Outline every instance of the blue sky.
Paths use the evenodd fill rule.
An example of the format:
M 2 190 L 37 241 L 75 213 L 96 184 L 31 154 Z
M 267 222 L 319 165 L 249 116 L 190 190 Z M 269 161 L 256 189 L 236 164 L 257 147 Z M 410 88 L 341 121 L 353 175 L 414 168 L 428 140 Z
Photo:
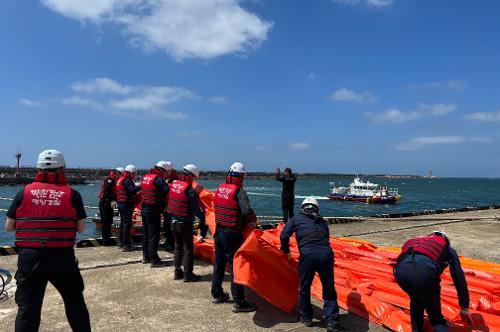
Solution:
M 111 167 L 131 163 L 144 168 L 161 159 L 172 160 L 177 168 L 191 161 L 204 169 L 226 169 L 235 159 L 244 162 L 250 171 L 272 171 L 277 167 L 292 166 L 296 171 L 425 174 L 430 170 L 441 176 L 500 176 L 500 26 L 498 1 L 336 0 L 158 0 L 61 0 L 21 1 L 8 0 L 0 2 L 0 112 L 4 123 L 0 164 L 14 164 L 13 154 L 19 145 L 23 151 L 23 164 L 33 164 L 39 151 L 55 147 L 65 154 L 69 166 Z

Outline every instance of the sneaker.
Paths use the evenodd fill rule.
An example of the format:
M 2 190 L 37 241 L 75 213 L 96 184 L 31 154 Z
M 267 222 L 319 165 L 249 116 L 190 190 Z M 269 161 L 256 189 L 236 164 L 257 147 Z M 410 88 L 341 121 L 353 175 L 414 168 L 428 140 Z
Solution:
M 133 252 L 134 250 L 134 248 L 130 245 L 125 245 L 122 250 L 122 252 Z
M 301 323 L 307 327 L 311 327 L 315 325 L 314 324 L 312 320 L 313 319 L 302 317 L 301 316 L 300 321 Z
M 189 274 L 186 274 L 184 277 L 184 282 L 197 282 L 201 280 L 201 276 L 196 275 L 193 273 Z
M 219 304 L 227 302 L 230 298 L 229 294 L 227 292 L 223 292 L 223 294 L 218 297 L 216 297 L 212 299 L 212 303 L 217 304 Z
M 336 324 L 328 324 L 327 327 L 327 332 L 344 332 L 345 330 L 343 326 L 338 323 Z
M 142 260 L 142 264 L 149 264 L 150 263 L 150 259 L 144 258 Z
M 174 273 L 174 280 L 179 280 L 184 278 L 184 272 L 182 270 L 178 270 L 176 269 Z
M 150 267 L 153 268 L 157 268 L 164 267 L 166 266 L 165 262 L 164 262 L 160 260 L 156 261 L 151 262 Z
M 233 313 L 248 312 L 252 312 L 257 310 L 257 308 L 256 304 L 245 301 L 247 300 L 244 301 L 240 303 L 234 303 L 233 306 L 233 310 L 232 308 Z

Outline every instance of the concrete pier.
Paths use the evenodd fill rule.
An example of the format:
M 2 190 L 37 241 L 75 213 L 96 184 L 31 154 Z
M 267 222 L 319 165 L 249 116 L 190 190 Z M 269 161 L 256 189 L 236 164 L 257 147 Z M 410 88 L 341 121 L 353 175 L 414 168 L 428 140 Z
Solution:
M 258 312 L 235 314 L 231 313 L 232 304 L 212 304 L 210 292 L 212 266 L 202 261 L 195 261 L 195 273 L 204 277 L 199 283 L 187 283 L 173 280 L 172 253 L 161 252 L 162 259 L 169 261 L 169 265 L 163 268 L 154 269 L 140 263 L 142 252 L 123 253 L 114 247 L 76 249 L 86 288 L 84 294 L 90 314 L 93 331 L 305 331 L 324 331 L 324 325 L 308 328 L 297 322 L 297 315 L 284 313 L 276 309 L 252 292 L 247 290 L 248 299 L 258 304 Z M 363 222 L 331 225 L 331 233 L 336 236 L 351 235 L 355 238 L 371 241 L 380 246 L 399 246 L 410 236 L 427 234 L 433 230 L 440 229 L 448 233 L 452 244 L 461 255 L 500 263 L 500 253 L 496 250 L 500 245 L 500 210 L 485 210 L 469 212 L 415 217 L 400 219 L 368 219 Z M 70 331 L 65 315 L 61 297 L 53 287 L 49 285 L 43 305 L 41 331 Z M 10 287 L 8 299 L 0 302 L 0 331 L 13 331 L 17 309 L 13 296 L 16 287 Z M 342 310 L 341 321 L 348 331 L 357 332 L 373 331 L 377 332 L 386 330 Z M 15 272 L 17 256 L 2 256 L 0 260 L 0 267 Z M 322 304 L 313 300 L 315 307 L 315 318 L 320 320 Z M 224 284 L 225 291 L 229 290 L 227 279 Z

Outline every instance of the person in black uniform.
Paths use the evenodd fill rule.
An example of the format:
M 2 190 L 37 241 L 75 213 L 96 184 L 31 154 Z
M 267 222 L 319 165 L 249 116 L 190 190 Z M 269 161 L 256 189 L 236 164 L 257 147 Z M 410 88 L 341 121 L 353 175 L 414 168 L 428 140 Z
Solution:
M 137 195 L 141 188 L 134 183 L 136 176 L 136 167 L 133 165 L 127 165 L 122 175 L 118 180 L 116 185 L 118 209 L 120 214 L 121 224 L 120 234 L 121 234 L 119 247 L 121 247 L 124 252 L 134 251 L 130 237 L 130 232 L 133 222 L 132 218 L 135 205 L 138 199 Z
M 450 246 L 450 242 L 446 234 L 441 231 L 436 231 L 426 236 L 411 238 L 404 243 L 396 265 L 394 269 L 394 275 L 398 284 L 410 296 L 410 309 L 412 332 L 423 332 L 424 310 L 426 311 L 434 332 L 448 332 L 447 323 L 441 312 L 440 289 L 440 276 L 445 268 L 449 266 L 451 275 L 458 295 L 459 304 L 461 308 L 460 315 L 465 322 L 472 323 L 469 311 L 469 296 L 467 284 L 456 251 Z
M 141 210 L 143 226 L 142 238 L 143 252 L 143 258 L 142 263 L 147 264 L 149 262 L 151 267 L 160 267 L 164 266 L 158 254 L 158 247 L 160 236 L 161 214 L 165 207 L 165 198 L 168 193 L 168 186 L 166 182 L 166 178 L 168 170 L 168 164 L 164 161 L 159 161 L 149 173 L 144 175 L 141 182 L 142 202 L 142 206 Z
M 103 179 L 99 196 L 99 211 L 102 227 L 102 237 L 104 246 L 111 245 L 114 243 L 110 240 L 111 235 L 111 228 L 113 221 L 113 211 L 112 202 L 116 200 L 116 183 L 124 169 L 120 167 L 113 170 Z
M 16 245 L 19 249 L 18 256 L 18 269 L 15 275 L 17 286 L 15 299 L 19 308 L 15 324 L 15 332 L 38 331 L 40 324 L 41 312 L 46 286 L 49 281 L 62 296 L 68 321 L 73 331 L 91 331 L 89 316 L 83 295 L 84 284 L 73 249 L 76 233 L 84 232 L 86 215 L 81 195 L 69 186 L 64 175 L 65 160 L 63 155 L 57 150 L 45 150 L 39 155 L 37 165 L 39 171 L 36 176 L 34 182 L 19 191 L 8 211 L 5 230 L 16 232 Z
M 183 174 L 179 175 L 179 179 L 173 181 L 169 188 L 167 213 L 171 216 L 172 228 L 175 241 L 174 261 L 175 265 L 174 280 L 184 279 L 184 282 L 195 282 L 201 280 L 201 277 L 193 273 L 193 225 L 195 215 L 199 220 L 199 228 L 204 230 L 205 218 L 204 211 L 200 208 L 198 200 L 198 195 L 192 186 L 193 179 L 200 177 L 200 172 L 197 166 L 192 164 L 188 164 L 183 167 Z M 198 233 L 201 238 L 205 237 L 206 233 Z M 180 266 L 183 265 L 184 271 Z
M 327 332 L 345 331 L 339 322 L 339 307 L 337 301 L 337 296 L 334 284 L 334 276 L 333 272 L 334 258 L 332 250 L 329 241 L 329 230 L 328 225 L 324 219 L 319 215 L 319 205 L 316 199 L 312 197 L 308 197 L 302 202 L 300 214 L 286 223 L 280 235 L 281 245 L 281 250 L 290 257 L 289 239 L 295 232 L 300 254 L 298 269 L 300 280 L 300 288 L 299 311 L 300 319 L 303 324 L 309 327 L 313 326 L 312 315 L 313 313 L 310 296 L 311 285 L 316 272 L 317 272 L 321 281 L 323 292 L 322 296 L 324 303 L 324 314 L 327 325 Z
M 294 217 L 294 203 L 295 199 L 294 190 L 295 183 L 297 179 L 293 173 L 290 167 L 286 167 L 283 175 L 281 175 L 280 168 L 277 168 L 276 175 L 276 180 L 283 183 L 282 196 L 283 222 L 286 223 L 289 219 Z
M 229 269 L 231 285 L 231 291 L 233 298 L 233 313 L 256 311 L 256 305 L 247 301 L 245 297 L 243 285 L 234 283 L 233 264 L 234 255 L 243 242 L 243 231 L 247 224 L 253 224 L 257 222 L 256 216 L 252 208 L 247 194 L 243 188 L 243 182 L 246 172 L 243 164 L 239 162 L 235 162 L 231 166 L 225 182 L 219 186 L 215 192 L 214 202 L 216 225 L 216 231 L 214 235 L 215 249 L 215 254 L 216 258 L 213 270 L 213 275 L 211 292 L 213 297 L 212 303 L 223 303 L 229 301 L 229 294 L 223 291 L 222 284 L 227 263 L 229 263 Z

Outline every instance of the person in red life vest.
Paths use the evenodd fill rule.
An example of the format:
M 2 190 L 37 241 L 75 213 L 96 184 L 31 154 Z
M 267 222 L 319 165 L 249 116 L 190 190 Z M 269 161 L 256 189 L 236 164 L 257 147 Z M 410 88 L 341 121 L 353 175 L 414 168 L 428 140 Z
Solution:
M 396 265 L 394 269 L 394 275 L 398 285 L 410 296 L 410 308 L 412 332 L 423 332 L 424 310 L 426 311 L 434 332 L 441 332 L 448 331 L 447 323 L 441 312 L 440 289 L 440 276 L 448 265 L 458 296 L 459 304 L 461 308 L 460 315 L 463 320 L 472 324 L 471 317 L 469 313 L 469 296 L 467 284 L 456 251 L 450 246 L 450 242 L 446 234 L 441 231 L 436 231 L 426 236 L 411 238 L 404 243 Z
M 163 212 L 164 231 L 165 243 L 165 250 L 171 253 L 174 249 L 174 238 L 171 223 L 171 216 L 167 213 L 168 205 L 168 195 L 166 195 L 165 200 L 165 208 Z M 166 181 L 170 185 L 175 180 L 179 180 L 179 177 L 173 166 L 172 162 L 166 160 L 169 170 Z
M 8 211 L 5 227 L 6 231 L 15 231 L 16 245 L 19 249 L 18 256 L 18 269 L 15 275 L 17 286 L 15 298 L 19 308 L 15 324 L 15 331 L 38 331 L 40 325 L 42 304 L 48 281 L 59 291 L 64 302 L 67 318 L 73 331 L 91 331 L 89 316 L 83 295 L 84 285 L 73 249 L 75 242 L 76 232 L 84 232 L 86 215 L 81 195 L 69 186 L 64 174 L 65 158 L 58 150 L 46 150 L 39 154 L 37 165 L 39 170 L 33 182 L 19 191 Z
M 164 266 L 158 254 L 158 247 L 160 236 L 161 214 L 165 207 L 165 199 L 169 189 L 165 179 L 168 175 L 169 169 L 169 165 L 164 161 L 159 161 L 149 173 L 144 175 L 141 182 L 142 202 L 141 212 L 143 225 L 142 235 L 143 257 L 142 262 L 145 264 L 150 263 L 150 267 L 159 267 Z
M 198 167 L 192 164 L 188 164 L 183 167 L 183 174 L 179 175 L 179 179 L 173 181 L 169 188 L 167 213 L 171 216 L 172 226 L 175 244 L 174 258 L 175 266 L 174 280 L 184 279 L 184 282 L 192 282 L 199 281 L 201 277 L 193 273 L 193 225 L 195 215 L 199 220 L 200 225 L 205 224 L 205 216 L 204 211 L 200 208 L 198 200 L 198 195 L 192 186 L 193 178 L 198 178 L 200 174 Z M 185 269 L 182 271 L 181 263 Z M 202 238 L 206 235 L 202 233 Z
M 102 226 L 102 232 L 103 246 L 112 245 L 113 243 L 110 238 L 111 236 L 111 227 L 113 220 L 113 211 L 112 202 L 116 200 L 116 183 L 121 174 L 125 169 L 121 167 L 118 167 L 110 172 L 103 180 L 101 186 L 99 197 L 99 210 Z
M 130 232 L 132 225 L 132 218 L 134 207 L 137 201 L 137 194 L 141 188 L 135 185 L 134 181 L 136 177 L 136 167 L 133 165 L 127 165 L 121 176 L 117 181 L 116 188 L 118 208 L 121 220 L 120 239 L 120 243 L 119 247 L 123 248 L 123 252 L 128 252 L 133 251 L 133 249 L 130 237 Z
M 219 186 L 215 192 L 214 201 L 215 210 L 216 228 L 214 236 L 216 258 L 213 270 L 213 276 L 211 289 L 211 293 L 213 297 L 212 303 L 226 303 L 229 299 L 229 294 L 223 291 L 222 284 L 227 263 L 229 263 L 229 269 L 231 285 L 231 292 L 233 299 L 233 312 L 251 312 L 256 310 L 256 305 L 247 301 L 245 297 L 243 285 L 236 284 L 233 280 L 233 261 L 235 253 L 243 243 L 243 231 L 247 224 L 258 222 L 256 216 L 252 208 L 247 194 L 243 188 L 243 181 L 246 173 L 244 165 L 240 162 L 235 162 L 231 166 L 224 183 Z

